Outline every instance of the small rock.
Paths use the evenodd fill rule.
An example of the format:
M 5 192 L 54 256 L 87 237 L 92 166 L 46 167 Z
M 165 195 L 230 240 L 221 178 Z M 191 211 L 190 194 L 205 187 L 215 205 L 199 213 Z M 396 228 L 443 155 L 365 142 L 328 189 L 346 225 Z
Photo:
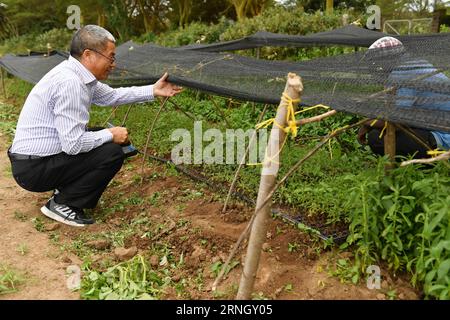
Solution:
M 191 255 L 191 256 L 194 260 L 203 261 L 205 260 L 206 256 L 206 250 L 198 246 L 194 246 L 194 250 Z
M 399 299 L 401 300 L 405 300 L 406 297 L 404 293 L 400 293 L 398 296 Z
M 174 274 L 176 275 L 172 276 L 172 281 L 177 282 L 181 279 L 181 275 L 179 274 Z
M 276 289 L 275 293 L 275 297 L 279 295 L 283 290 L 283 287 L 279 287 L 281 288 Z
M 388 281 L 387 280 L 383 280 L 381 284 L 381 288 L 386 289 L 388 289 L 389 285 Z
M 380 293 L 376 295 L 377 300 L 385 300 L 386 298 L 385 294 Z
M 266 238 L 268 239 L 272 239 L 272 233 L 271 232 L 267 232 L 266 234 Z
M 136 255 L 138 251 L 136 247 L 134 246 L 127 249 L 127 248 L 120 247 L 115 249 L 114 251 L 114 255 L 121 261 L 128 260 L 135 256 Z
M 60 224 L 58 223 L 53 223 L 46 225 L 45 230 L 48 231 L 54 231 L 60 228 Z
M 159 259 L 158 255 L 152 255 L 149 260 L 151 266 L 155 268 L 157 268 L 159 264 Z
M 269 251 L 270 249 L 270 244 L 266 242 L 265 242 L 262 247 L 263 251 Z
M 93 240 L 88 242 L 85 244 L 89 247 L 94 248 L 98 250 L 104 250 L 109 248 L 110 246 L 110 242 L 106 240 Z
M 91 258 L 92 262 L 96 263 L 102 260 L 102 256 L 100 255 L 93 255 Z

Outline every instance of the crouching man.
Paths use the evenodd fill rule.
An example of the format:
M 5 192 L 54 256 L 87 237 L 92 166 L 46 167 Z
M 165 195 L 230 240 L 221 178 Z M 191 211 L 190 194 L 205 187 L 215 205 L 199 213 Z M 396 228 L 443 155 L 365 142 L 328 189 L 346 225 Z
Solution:
M 156 96 L 170 97 L 180 92 L 181 88 L 166 81 L 167 73 L 153 85 L 114 89 L 98 81 L 107 79 L 108 75 L 115 67 L 115 38 L 106 30 L 96 25 L 87 25 L 78 30 L 74 35 L 71 44 L 70 57 L 49 71 L 36 85 L 27 97 L 19 118 L 13 143 L 8 152 L 15 180 L 24 189 L 35 192 L 55 191 L 53 195 L 41 209 L 42 213 L 52 219 L 73 226 L 84 226 L 95 222 L 82 209 L 94 208 L 108 184 L 122 166 L 125 157 L 121 145 L 129 140 L 127 130 L 123 126 L 93 131 L 87 129 L 91 104 L 110 106 L 132 103 L 150 101 Z

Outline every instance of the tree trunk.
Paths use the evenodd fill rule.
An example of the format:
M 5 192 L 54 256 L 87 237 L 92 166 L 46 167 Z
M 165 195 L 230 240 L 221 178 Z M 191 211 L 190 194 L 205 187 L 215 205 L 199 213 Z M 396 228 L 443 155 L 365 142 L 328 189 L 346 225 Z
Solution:
M 243 271 L 237 296 L 236 299 L 250 299 L 258 268 L 262 246 L 266 238 L 267 220 L 270 215 L 270 209 L 271 205 L 270 200 L 261 208 L 270 191 L 275 184 L 279 168 L 279 164 L 278 160 L 281 146 L 286 138 L 286 133 L 276 125 L 273 125 L 266 150 L 266 154 L 263 165 L 255 212 L 255 219 L 252 228 L 250 237 Z M 291 99 L 298 99 L 303 90 L 303 85 L 300 77 L 292 73 L 289 73 L 287 82 L 284 90 Z M 286 102 L 282 100 L 279 105 L 275 120 L 282 128 L 287 127 L 287 107 Z

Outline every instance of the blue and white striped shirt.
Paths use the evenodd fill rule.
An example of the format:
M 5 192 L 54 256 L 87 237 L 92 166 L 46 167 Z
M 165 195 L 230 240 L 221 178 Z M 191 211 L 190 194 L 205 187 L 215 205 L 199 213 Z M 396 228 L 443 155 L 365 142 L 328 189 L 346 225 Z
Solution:
M 415 107 L 425 109 L 445 110 L 450 111 L 450 95 L 437 93 L 425 90 L 420 91 L 413 88 L 401 87 L 397 90 L 396 105 L 400 107 L 410 108 Z M 394 69 L 390 75 L 389 80 L 392 81 L 391 85 L 395 85 L 399 81 L 412 80 L 422 75 L 431 74 L 438 70 L 431 64 L 424 60 L 415 60 L 413 61 L 407 61 Z M 450 132 L 435 131 L 431 131 L 439 148 L 446 150 L 450 150 Z M 429 85 L 443 83 L 449 83 L 450 79 L 443 73 L 437 73 L 423 80 L 421 80 Z
M 92 104 L 103 106 L 112 106 L 130 103 L 143 102 L 153 100 L 153 85 L 114 89 L 96 80 L 95 76 L 78 61 L 74 57 L 70 57 L 48 72 L 36 85 L 31 91 L 27 98 L 20 114 L 11 150 L 12 153 L 42 156 L 48 156 L 63 152 L 70 155 L 87 152 L 107 142 L 112 141 L 112 133 L 106 129 L 93 132 L 85 130 L 89 120 L 89 114 Z

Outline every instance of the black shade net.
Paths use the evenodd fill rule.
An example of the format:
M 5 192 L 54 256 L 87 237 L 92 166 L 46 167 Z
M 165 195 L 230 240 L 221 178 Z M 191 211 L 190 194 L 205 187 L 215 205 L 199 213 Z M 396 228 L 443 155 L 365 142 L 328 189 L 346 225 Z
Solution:
M 336 45 L 358 47 L 368 47 L 375 41 L 383 36 L 389 36 L 387 34 L 362 28 L 353 25 L 349 25 L 334 30 L 305 35 L 294 35 L 280 34 L 263 31 L 260 31 L 254 34 L 241 39 L 209 44 L 191 44 L 179 48 L 207 52 L 220 52 L 250 49 L 269 46 L 272 47 L 294 47 L 325 46 Z M 404 35 L 396 36 L 396 38 L 402 41 L 407 48 L 412 43 L 419 42 L 423 40 L 432 38 L 436 41 L 447 38 L 446 34 L 417 34 L 415 35 Z
M 426 36 L 413 36 L 400 38 L 405 44 L 405 49 L 401 52 L 390 49 L 373 49 L 342 55 L 300 62 L 272 61 L 251 58 L 228 53 L 214 53 L 176 48 L 166 48 L 150 44 L 139 45 L 129 41 L 116 49 L 117 67 L 107 82 L 113 86 L 121 86 L 145 84 L 155 81 L 167 70 L 170 75 L 170 81 L 184 86 L 223 96 L 264 103 L 278 104 L 286 82 L 286 76 L 290 71 L 302 77 L 304 85 L 302 105 L 325 104 L 336 110 L 364 116 L 397 122 L 414 127 L 450 132 L 450 81 L 447 77 L 450 70 L 450 33 Z M 14 75 L 34 83 L 55 65 L 64 59 L 64 54 L 58 53 L 47 57 L 39 56 L 21 57 L 7 55 L 0 60 L 0 64 Z M 385 34 L 369 31 L 372 37 L 365 45 L 371 43 Z M 334 38 L 329 44 L 336 44 Z M 342 41 L 349 36 L 341 36 Z M 324 37 L 321 32 L 317 37 Z M 356 36 L 353 46 L 358 41 Z

